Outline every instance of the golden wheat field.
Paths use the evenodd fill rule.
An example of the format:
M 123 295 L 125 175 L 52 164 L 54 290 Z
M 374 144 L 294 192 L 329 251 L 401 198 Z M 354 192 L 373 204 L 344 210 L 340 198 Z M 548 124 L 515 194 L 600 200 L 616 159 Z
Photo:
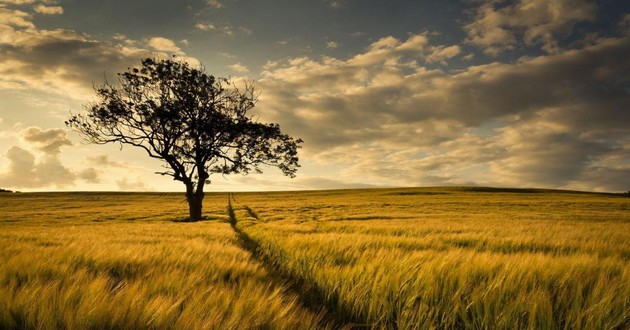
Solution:
M 188 212 L 183 194 L 133 193 L 0 193 L 0 329 L 319 329 L 324 328 L 431 329 L 630 329 L 630 198 L 620 195 L 541 190 L 474 188 L 411 188 L 298 192 L 207 194 L 204 206 L 205 220 L 194 223 L 182 222 Z

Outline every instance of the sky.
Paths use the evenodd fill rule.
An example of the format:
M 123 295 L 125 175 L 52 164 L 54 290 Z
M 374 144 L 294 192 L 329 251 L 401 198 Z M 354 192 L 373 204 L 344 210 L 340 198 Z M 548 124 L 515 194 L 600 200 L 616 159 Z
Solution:
M 115 74 L 140 64 L 142 58 L 174 55 L 194 65 L 202 64 L 210 75 L 253 81 L 260 98 L 252 114 L 262 122 L 277 122 L 285 133 L 305 141 L 299 155 L 301 166 L 295 179 L 284 177 L 277 168 L 265 168 L 263 174 L 212 176 L 206 191 L 249 191 L 426 186 L 465 186 L 527 187 L 617 192 L 630 190 L 630 3 L 618 0 L 469 0 L 435 1 L 411 0 L 112 0 L 0 0 L 0 188 L 24 191 L 99 190 L 104 191 L 183 191 L 183 184 L 155 174 L 162 170 L 162 163 L 129 146 L 85 144 L 77 133 L 67 129 L 63 122 L 95 98 L 94 86 L 117 79 Z

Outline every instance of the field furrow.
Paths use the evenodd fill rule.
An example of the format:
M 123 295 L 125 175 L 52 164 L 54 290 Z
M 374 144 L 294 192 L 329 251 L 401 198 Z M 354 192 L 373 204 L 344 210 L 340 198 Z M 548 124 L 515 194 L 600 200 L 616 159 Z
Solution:
M 52 193 L 0 195 L 0 329 L 114 328 L 153 329 L 310 329 L 333 328 L 416 329 L 454 328 L 460 329 L 629 329 L 630 321 L 630 199 L 624 196 L 535 190 L 489 190 L 465 188 L 416 188 L 336 191 L 206 194 L 203 222 L 186 223 L 186 202 L 181 194 Z
M 303 306 L 310 309 L 314 313 L 322 315 L 327 322 L 336 329 L 351 329 L 371 326 L 366 321 L 356 317 L 350 309 L 336 308 L 331 308 L 331 297 L 327 296 L 327 292 L 321 289 L 318 284 L 303 277 L 298 273 L 293 272 L 271 255 L 266 252 L 259 242 L 253 239 L 245 232 L 241 228 L 253 225 L 260 222 L 254 211 L 246 205 L 239 207 L 234 207 L 230 201 L 228 204 L 228 214 L 230 215 L 232 227 L 239 237 L 241 247 L 251 253 L 257 261 L 266 266 L 264 267 L 278 278 L 282 278 L 284 283 L 289 286 L 298 297 Z
M 477 328 L 622 329 L 630 327 L 630 267 L 628 261 L 630 246 L 630 228 L 627 199 L 595 195 L 532 193 L 526 195 L 513 193 L 493 194 L 443 190 L 435 193 L 419 190 L 306 193 L 293 197 L 277 193 L 272 196 L 248 194 L 238 197 L 239 202 L 255 212 L 257 219 L 248 218 L 237 226 L 258 244 L 260 251 L 286 272 L 319 288 L 323 293 L 329 308 L 339 313 L 348 313 L 376 327 L 408 329 L 443 328 Z

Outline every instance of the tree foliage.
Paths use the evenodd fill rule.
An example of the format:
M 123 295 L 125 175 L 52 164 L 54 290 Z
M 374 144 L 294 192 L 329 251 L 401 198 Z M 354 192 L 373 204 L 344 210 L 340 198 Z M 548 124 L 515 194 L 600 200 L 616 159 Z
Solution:
M 73 115 L 65 124 L 80 133 L 87 142 L 98 144 L 115 143 L 130 145 L 144 149 L 150 157 L 164 160 L 165 170 L 157 173 L 169 176 L 185 184 L 188 200 L 198 199 L 199 209 L 203 198 L 203 189 L 212 174 L 223 174 L 261 172 L 261 165 L 276 166 L 287 176 L 294 177 L 299 166 L 297 152 L 302 141 L 282 133 L 278 124 L 257 123 L 248 113 L 255 105 L 257 100 L 254 88 L 250 83 L 239 89 L 231 80 L 210 76 L 201 68 L 192 67 L 188 63 L 171 59 L 160 59 L 146 58 L 140 68 L 130 68 L 126 72 L 118 74 L 118 85 L 113 85 L 106 81 L 102 86 L 96 88 L 97 101 L 84 105 L 86 113 Z M 201 218 L 201 214 L 193 214 L 191 205 L 191 219 Z

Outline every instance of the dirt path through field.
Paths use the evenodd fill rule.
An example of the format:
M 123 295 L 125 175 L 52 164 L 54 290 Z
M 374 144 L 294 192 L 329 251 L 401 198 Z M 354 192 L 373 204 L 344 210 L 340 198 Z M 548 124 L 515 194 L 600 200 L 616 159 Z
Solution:
M 331 303 L 330 298 L 326 296 L 325 292 L 315 284 L 299 276 L 288 271 L 280 262 L 261 252 L 260 243 L 252 238 L 243 230 L 239 224 L 245 222 L 250 226 L 262 221 L 253 209 L 246 205 L 236 205 L 236 201 L 231 194 L 228 199 L 227 211 L 232 228 L 237 234 L 239 238 L 239 245 L 245 250 L 249 251 L 254 259 L 264 266 L 265 268 L 272 276 L 284 279 L 292 294 L 297 295 L 303 307 L 317 314 L 324 315 L 324 319 L 335 329 L 371 329 L 370 325 L 363 321 L 353 316 L 352 311 L 345 311 L 343 312 L 335 311 L 329 307 Z

